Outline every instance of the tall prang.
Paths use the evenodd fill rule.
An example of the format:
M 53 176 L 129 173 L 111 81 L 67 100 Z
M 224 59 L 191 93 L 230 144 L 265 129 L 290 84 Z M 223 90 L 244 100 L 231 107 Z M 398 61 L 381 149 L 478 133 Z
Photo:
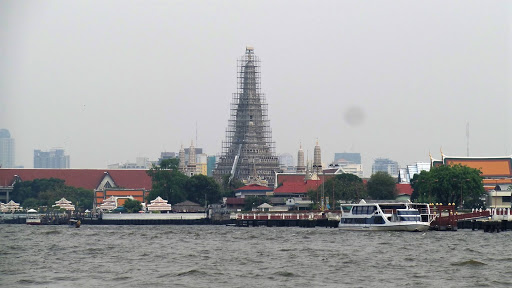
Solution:
M 268 118 L 268 109 L 264 95 L 260 90 L 260 62 L 258 57 L 254 55 L 253 47 L 247 47 L 245 53 L 238 61 L 238 85 L 237 92 L 233 94 L 231 106 L 231 115 L 226 132 L 226 139 L 222 143 L 222 154 L 213 173 L 214 177 L 220 181 L 229 174 L 229 181 L 236 179 L 248 183 L 255 182 L 274 187 L 275 173 L 279 171 L 279 160 L 275 153 L 275 144 L 272 140 L 270 124 Z

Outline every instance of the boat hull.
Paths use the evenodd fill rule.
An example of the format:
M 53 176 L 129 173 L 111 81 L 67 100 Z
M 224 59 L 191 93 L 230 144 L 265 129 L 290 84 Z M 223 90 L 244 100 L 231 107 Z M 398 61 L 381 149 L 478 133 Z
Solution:
M 362 224 L 339 224 L 339 228 L 342 230 L 359 231 L 409 231 L 414 232 L 414 231 L 418 232 L 425 231 L 429 230 L 430 226 L 428 223 L 422 223 L 424 222 L 419 223 L 415 222 L 416 223 L 398 223 L 376 224 L 366 224 L 368 225 Z
M 27 219 L 26 222 L 27 225 L 40 225 L 42 224 L 40 219 Z

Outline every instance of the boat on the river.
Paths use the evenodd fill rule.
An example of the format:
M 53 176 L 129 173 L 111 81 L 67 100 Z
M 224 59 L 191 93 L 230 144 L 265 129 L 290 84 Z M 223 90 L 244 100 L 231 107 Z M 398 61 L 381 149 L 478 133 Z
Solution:
M 26 224 L 31 225 L 41 225 L 41 219 L 37 211 L 33 209 L 31 209 L 27 211 Z
M 79 228 L 81 224 L 81 223 L 80 219 L 77 219 L 71 218 L 68 223 L 70 227 Z
M 350 204 L 347 212 L 343 211 L 339 225 L 339 228 L 345 230 L 369 230 L 392 231 L 427 231 L 430 227 L 430 217 L 421 217 L 423 216 L 417 206 L 410 202 L 376 201 L 368 201 L 362 200 L 357 204 Z M 427 216 L 431 213 L 428 210 L 424 212 Z

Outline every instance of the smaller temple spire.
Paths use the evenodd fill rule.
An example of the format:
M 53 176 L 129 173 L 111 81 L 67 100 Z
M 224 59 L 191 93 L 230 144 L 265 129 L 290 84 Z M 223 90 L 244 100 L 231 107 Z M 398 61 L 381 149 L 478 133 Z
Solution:
M 302 144 L 300 142 L 300 148 L 298 152 L 298 159 L 296 171 L 298 173 L 304 173 L 305 171 L 304 156 L 304 152 L 302 148 Z
M 195 166 L 196 164 L 196 153 L 195 148 L 193 144 L 193 139 L 191 142 L 191 145 L 189 149 L 189 166 Z
M 178 167 L 181 172 L 184 172 L 185 170 L 185 152 L 183 146 L 182 144 L 179 153 L 179 167 Z
M 315 148 L 314 149 L 313 169 L 313 172 L 317 173 L 321 173 L 322 169 L 321 154 L 321 150 L 317 139 Z

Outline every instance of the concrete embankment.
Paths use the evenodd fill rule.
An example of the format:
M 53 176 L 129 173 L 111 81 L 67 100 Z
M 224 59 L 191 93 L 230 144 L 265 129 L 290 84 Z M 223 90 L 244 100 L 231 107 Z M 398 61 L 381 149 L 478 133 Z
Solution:
M 97 218 L 82 218 L 82 224 L 97 225 L 199 225 L 210 224 L 210 221 L 205 213 L 151 213 L 129 214 L 128 213 L 122 214 L 103 214 Z

